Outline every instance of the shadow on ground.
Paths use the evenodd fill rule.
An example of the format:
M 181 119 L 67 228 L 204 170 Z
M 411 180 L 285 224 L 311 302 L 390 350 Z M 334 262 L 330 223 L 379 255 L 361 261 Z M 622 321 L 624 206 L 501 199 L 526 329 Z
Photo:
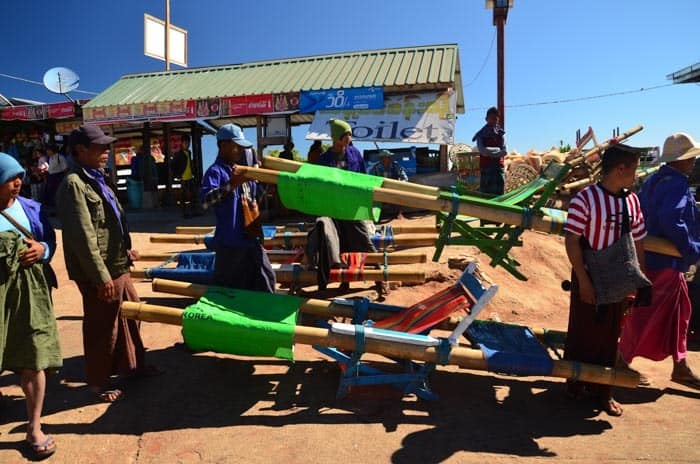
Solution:
M 248 425 L 279 427 L 300 424 L 381 424 L 387 433 L 395 432 L 400 424 L 418 424 L 430 427 L 407 435 L 393 457 L 394 462 L 440 462 L 460 451 L 483 452 L 522 456 L 554 456 L 550 450 L 539 448 L 537 438 L 601 434 L 612 426 L 587 403 L 573 403 L 564 397 L 560 383 L 457 372 L 437 371 L 433 377 L 432 386 L 442 399 L 431 403 L 399 399 L 396 394 L 381 394 L 381 389 L 367 395 L 335 399 L 339 370 L 335 364 L 327 361 L 299 361 L 292 364 L 274 360 L 239 360 L 207 354 L 194 355 L 180 346 L 148 352 L 149 362 L 166 370 L 164 375 L 122 383 L 126 398 L 113 404 L 92 423 L 49 424 L 45 426 L 47 433 L 91 435 L 109 434 L 138 435 L 150 432 L 196 428 Z M 65 359 L 61 382 L 54 378 L 50 380 L 45 408 L 45 415 L 86 406 L 97 401 L 84 386 L 70 386 L 82 381 L 82 356 Z M 3 422 L 24 422 L 24 401 L 13 397 L 3 412 Z M 622 402 L 655 401 L 663 391 L 646 389 L 623 395 Z M 2 443 L 3 448 L 16 448 L 17 443 Z M 2 376 L 0 383 L 7 382 L 10 376 Z

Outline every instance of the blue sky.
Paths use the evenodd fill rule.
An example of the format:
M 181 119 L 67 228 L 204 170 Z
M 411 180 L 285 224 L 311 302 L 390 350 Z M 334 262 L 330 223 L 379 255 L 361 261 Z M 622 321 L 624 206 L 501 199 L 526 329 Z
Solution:
M 204 66 L 358 50 L 449 43 L 459 44 L 467 113 L 458 117 L 456 140 L 468 142 L 483 123 L 485 108 L 496 104 L 496 49 L 491 11 L 484 9 L 484 0 L 443 0 L 431 1 L 398 0 L 337 2 L 306 0 L 259 0 L 254 2 L 221 0 L 171 0 L 171 22 L 189 31 L 189 66 Z M 551 0 L 517 0 L 510 12 L 506 32 L 506 106 L 592 96 L 670 84 L 665 75 L 700 61 L 700 3 L 696 0 L 640 0 L 559 2 Z M 71 68 L 81 76 L 81 90 L 100 92 L 124 74 L 163 70 L 164 63 L 143 55 L 143 13 L 164 17 L 164 0 L 3 0 L 0 4 L 0 17 L 5 18 L 1 34 L 0 73 L 41 81 L 44 71 L 57 65 Z M 641 123 L 646 129 L 629 141 L 636 145 L 661 145 L 667 134 L 685 130 L 700 140 L 700 85 L 687 83 L 611 97 L 564 103 L 506 108 L 506 127 L 509 150 L 546 149 L 555 144 L 574 142 L 576 129 L 592 126 L 602 140 L 618 125 L 622 131 Z M 0 77 L 0 94 L 49 102 L 62 99 L 35 85 Z M 302 126 L 292 132 L 298 149 L 305 154 L 308 143 L 302 140 L 308 126 Z M 211 152 L 213 144 L 207 142 L 204 149 Z

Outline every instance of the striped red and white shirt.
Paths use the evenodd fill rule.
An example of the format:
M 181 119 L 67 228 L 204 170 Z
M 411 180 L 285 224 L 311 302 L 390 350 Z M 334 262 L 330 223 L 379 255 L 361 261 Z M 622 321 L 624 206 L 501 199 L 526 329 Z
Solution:
M 595 183 L 581 191 L 571 200 L 568 211 L 568 215 L 564 230 L 578 236 L 584 235 L 593 250 L 602 250 L 613 244 L 620 238 L 623 218 L 623 201 L 627 201 L 631 232 L 634 242 L 642 239 L 647 235 L 643 215 L 638 198 L 634 192 L 623 198 L 614 196 L 607 192 Z

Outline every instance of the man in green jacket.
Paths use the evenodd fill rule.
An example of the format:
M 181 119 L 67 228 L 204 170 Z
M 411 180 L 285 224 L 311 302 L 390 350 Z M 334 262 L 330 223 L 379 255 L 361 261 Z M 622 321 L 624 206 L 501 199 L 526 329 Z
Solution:
M 63 250 L 69 278 L 75 281 L 83 297 L 83 337 L 87 382 L 89 387 L 103 401 L 112 402 L 122 397 L 123 392 L 110 386 L 110 377 L 115 374 L 130 376 L 156 373 L 156 369 L 146 367 L 143 346 L 137 322 L 121 317 L 120 306 L 122 301 L 139 301 L 138 295 L 130 279 L 129 270 L 132 260 L 138 259 L 138 253 L 132 249 L 126 218 L 113 190 L 106 183 L 103 169 L 107 161 L 109 145 L 117 139 L 105 135 L 99 127 L 85 124 L 72 132 L 70 142 L 75 163 L 60 185 L 57 195 L 57 209 L 63 228 Z

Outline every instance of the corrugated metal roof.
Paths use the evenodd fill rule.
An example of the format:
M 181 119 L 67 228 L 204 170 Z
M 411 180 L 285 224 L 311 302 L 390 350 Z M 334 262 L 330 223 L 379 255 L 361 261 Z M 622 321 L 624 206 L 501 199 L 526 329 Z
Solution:
M 673 80 L 674 84 L 693 83 L 700 82 L 700 62 L 699 62 L 671 74 L 667 75 L 667 79 Z
M 464 114 L 464 106 L 458 48 L 457 44 L 448 44 L 332 54 L 221 66 L 197 68 L 173 71 L 125 75 L 89 102 L 85 108 L 103 107 L 124 104 L 166 102 L 187 99 L 199 99 L 220 97 L 286 93 L 300 91 L 375 86 L 383 86 L 386 93 L 423 90 L 441 90 L 451 86 L 457 91 L 457 111 Z

